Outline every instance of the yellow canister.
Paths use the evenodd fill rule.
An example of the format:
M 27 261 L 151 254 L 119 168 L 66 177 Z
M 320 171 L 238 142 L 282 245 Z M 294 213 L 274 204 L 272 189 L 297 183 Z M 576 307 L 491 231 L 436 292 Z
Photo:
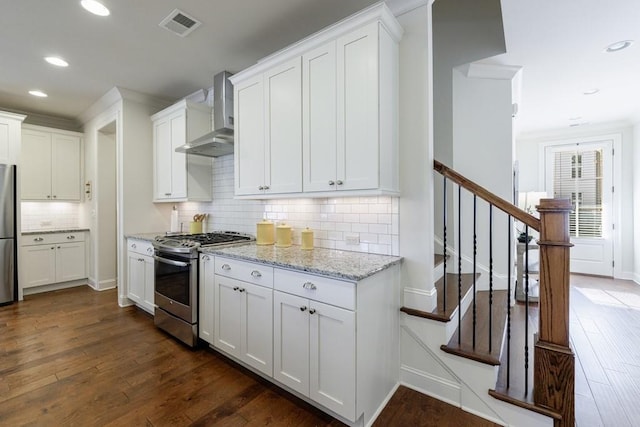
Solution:
M 282 223 L 276 227 L 276 247 L 290 247 L 292 244 L 292 228 L 288 224 Z
M 307 228 L 301 231 L 301 249 L 306 250 L 310 250 L 314 248 L 314 233 L 311 229 L 307 227 Z
M 266 219 L 256 224 L 256 245 L 274 245 L 275 241 L 274 223 Z
M 195 222 L 190 222 L 190 234 L 198 234 L 202 233 L 202 222 L 197 222 L 193 221 Z

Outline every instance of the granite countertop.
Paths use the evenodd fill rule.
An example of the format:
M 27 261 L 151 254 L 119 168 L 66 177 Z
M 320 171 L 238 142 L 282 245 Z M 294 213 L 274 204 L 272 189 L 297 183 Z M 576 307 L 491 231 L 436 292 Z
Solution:
M 125 235 L 126 238 L 130 238 L 135 239 L 152 242 L 154 241 L 156 236 L 163 235 L 164 237 L 165 233 L 166 232 L 157 232 L 153 233 L 147 233 L 129 234 Z
M 278 267 L 283 267 L 336 278 L 357 281 L 361 280 L 402 261 L 402 257 L 337 250 L 332 249 L 316 248 L 312 250 L 303 250 L 298 246 L 292 246 L 288 248 L 278 248 L 273 245 L 261 246 L 254 244 L 245 244 L 235 246 L 220 248 L 209 247 L 200 249 L 201 252 L 249 261 L 260 262 Z
M 21 232 L 22 235 L 49 234 L 64 233 L 87 232 L 91 230 L 88 228 L 68 228 L 66 229 L 55 229 L 33 230 L 26 230 Z

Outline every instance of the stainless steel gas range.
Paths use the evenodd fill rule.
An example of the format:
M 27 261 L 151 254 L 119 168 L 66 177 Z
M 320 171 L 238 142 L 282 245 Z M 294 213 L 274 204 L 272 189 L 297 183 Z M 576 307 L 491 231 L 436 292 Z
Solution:
M 198 248 L 215 246 L 217 247 L 253 241 L 255 237 L 245 234 L 226 231 L 218 231 L 213 233 L 193 234 L 185 234 L 166 236 L 157 236 L 153 244 L 155 251 L 155 276 L 154 283 L 156 307 L 154 321 L 157 326 L 192 347 L 196 345 L 198 336 Z

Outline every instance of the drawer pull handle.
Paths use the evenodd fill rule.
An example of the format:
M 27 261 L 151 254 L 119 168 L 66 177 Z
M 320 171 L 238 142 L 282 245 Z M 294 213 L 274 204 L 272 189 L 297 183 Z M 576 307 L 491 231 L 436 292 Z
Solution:
M 240 288 L 236 286 L 236 287 L 233 288 L 234 291 L 238 291 Z
M 255 270 L 254 269 L 251 273 L 251 277 L 252 276 L 256 278 L 258 278 L 262 276 L 262 275 L 259 271 Z
M 306 282 L 303 284 L 303 288 L 306 289 L 311 290 L 315 290 L 317 289 L 316 285 L 311 282 Z
M 247 290 L 243 288 L 239 288 L 239 292 L 241 292 L 241 293 L 246 291 Z
M 300 311 L 304 312 L 305 310 L 306 312 L 307 308 L 306 306 L 302 306 L 301 308 L 300 306 Z
M 208 261 L 210 260 L 210 257 L 208 255 L 204 255 L 203 258 L 203 260 Z
M 144 262 L 144 259 L 140 258 L 137 260 L 140 262 Z
M 153 254 L 153 249 L 151 248 L 147 248 L 147 252 L 151 254 L 152 252 Z
M 329 180 L 331 181 L 328 181 L 328 184 L 331 186 L 335 185 L 335 182 L 333 180 Z
M 310 309 L 309 312 L 311 314 L 315 314 L 316 312 L 316 310 L 314 309 Z
M 77 238 L 73 235 L 69 235 L 68 237 L 67 235 L 67 239 L 71 240 Z
M 133 249 L 137 248 L 137 245 L 136 244 L 132 244 L 131 246 Z
M 227 271 L 231 269 L 231 268 L 228 264 L 224 264 L 220 267 L 224 270 Z
M 43 241 L 45 239 L 41 237 L 37 237 L 37 238 L 32 239 L 37 242 Z
M 336 183 L 338 185 L 343 185 L 343 181 L 339 180 L 337 180 Z

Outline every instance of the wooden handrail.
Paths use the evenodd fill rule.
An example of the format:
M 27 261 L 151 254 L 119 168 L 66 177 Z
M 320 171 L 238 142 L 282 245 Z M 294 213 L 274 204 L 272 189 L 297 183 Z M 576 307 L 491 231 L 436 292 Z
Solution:
M 531 215 L 509 202 L 496 195 L 438 161 L 434 159 L 434 170 L 481 198 L 487 202 L 495 206 L 519 221 L 527 225 L 537 231 L 540 231 L 540 220 Z

